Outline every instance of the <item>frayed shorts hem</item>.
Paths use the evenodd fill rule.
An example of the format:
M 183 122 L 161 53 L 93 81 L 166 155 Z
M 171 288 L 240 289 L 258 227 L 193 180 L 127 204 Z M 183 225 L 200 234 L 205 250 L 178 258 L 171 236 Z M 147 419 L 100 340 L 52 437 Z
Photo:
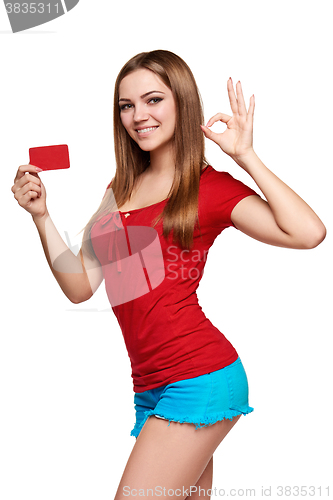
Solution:
M 242 415 L 246 415 L 255 410 L 251 407 L 247 407 L 247 408 L 243 410 L 239 409 L 230 409 L 216 415 L 207 417 L 200 417 L 195 419 L 192 417 L 185 416 L 180 418 L 178 417 L 174 418 L 174 417 L 163 414 L 158 413 L 154 410 L 145 411 L 144 414 L 145 415 L 143 420 L 139 426 L 135 426 L 130 435 L 137 438 L 142 428 L 149 417 L 153 415 L 169 421 L 168 427 L 170 425 L 171 421 L 181 423 L 190 423 L 195 425 L 195 430 L 212 425 L 218 421 L 222 421 L 226 419 L 232 420 L 235 416 Z
M 134 398 L 136 417 L 135 425 L 130 434 L 132 436 L 137 437 L 148 418 L 153 415 L 169 421 L 169 427 L 171 422 L 188 423 L 194 424 L 196 429 L 214 424 L 215 422 L 227 419 L 231 420 L 236 416 L 251 413 L 254 409 L 248 405 L 248 383 L 246 373 L 239 357 L 236 361 L 221 369 L 188 379 L 178 381 L 139 393 L 135 393 Z

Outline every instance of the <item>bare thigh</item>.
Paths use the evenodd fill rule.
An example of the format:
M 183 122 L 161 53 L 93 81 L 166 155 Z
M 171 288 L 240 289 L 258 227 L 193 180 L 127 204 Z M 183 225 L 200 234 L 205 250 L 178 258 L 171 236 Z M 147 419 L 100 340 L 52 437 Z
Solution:
M 186 500 L 209 500 L 211 497 L 210 493 L 212 488 L 213 480 L 213 454 L 205 469 L 200 477 L 196 483 L 194 487 L 192 487 Z
M 234 417 L 231 421 L 227 419 L 196 430 L 193 424 L 186 423 L 170 422 L 170 427 L 168 421 L 151 416 L 146 421 L 136 441 L 129 458 L 116 493 L 115 500 L 131 499 L 140 496 L 155 498 L 175 496 L 180 500 L 184 499 L 189 495 L 188 490 L 196 484 L 203 473 L 217 447 L 239 419 L 241 415 Z M 176 491 L 178 492 L 168 495 L 168 490 Z

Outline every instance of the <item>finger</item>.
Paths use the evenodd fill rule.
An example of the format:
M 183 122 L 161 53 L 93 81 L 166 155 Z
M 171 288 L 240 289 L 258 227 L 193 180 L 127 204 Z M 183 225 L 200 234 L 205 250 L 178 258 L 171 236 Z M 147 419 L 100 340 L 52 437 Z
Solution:
M 229 98 L 231 109 L 233 113 L 234 114 L 238 114 L 238 106 L 236 96 L 234 90 L 232 81 L 231 77 L 230 77 L 227 83 L 227 87 Z
M 247 112 L 244 98 L 240 81 L 238 81 L 236 85 L 237 98 L 238 106 L 238 114 L 245 117 L 247 116 Z
M 19 196 L 17 199 L 15 195 L 15 197 L 17 200 L 20 206 L 24 207 L 28 207 L 31 205 L 31 201 L 38 197 L 38 196 L 37 192 L 33 191 L 27 191 L 23 196 Z
M 206 125 L 206 127 L 211 127 L 214 123 L 218 121 L 222 121 L 223 123 L 227 123 L 232 117 L 229 115 L 222 113 L 218 113 L 211 118 L 210 118 Z
M 247 120 L 249 121 L 253 121 L 254 112 L 255 106 L 255 99 L 254 94 L 253 94 L 250 99 L 250 101 L 248 113 Z
M 39 186 L 35 183 L 30 181 L 26 183 L 21 187 L 12 192 L 14 192 L 14 195 L 17 200 L 18 199 L 26 194 L 26 193 L 31 192 L 36 192 L 37 195 L 41 195 L 42 191 L 41 186 Z
M 41 180 L 38 175 L 37 173 L 30 173 L 26 172 L 24 176 L 19 180 L 18 180 L 16 184 L 20 186 L 20 185 L 22 186 L 28 182 L 32 182 L 40 186 L 41 184 Z
M 19 166 L 14 182 L 18 179 L 22 178 L 25 174 L 25 172 L 37 173 L 42 171 L 43 170 L 36 166 L 31 164 L 26 164 L 28 165 L 23 165 Z
M 218 134 L 217 134 L 209 129 L 208 127 L 201 125 L 200 126 L 201 128 L 206 138 L 207 138 L 218 144 Z
M 41 181 L 37 173 L 26 173 L 20 179 L 16 180 L 14 185 L 13 185 L 11 189 L 13 193 L 20 189 L 29 182 L 31 182 L 37 185 L 37 186 L 41 186 Z

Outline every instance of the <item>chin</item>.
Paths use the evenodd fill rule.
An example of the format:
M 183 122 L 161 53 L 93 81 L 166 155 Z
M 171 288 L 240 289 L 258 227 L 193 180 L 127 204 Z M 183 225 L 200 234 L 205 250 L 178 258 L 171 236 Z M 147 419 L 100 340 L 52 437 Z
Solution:
M 162 145 L 164 144 L 155 144 L 149 143 L 147 140 L 146 142 L 142 141 L 136 141 L 137 145 L 139 146 L 141 150 L 146 151 L 154 151 L 164 146 Z

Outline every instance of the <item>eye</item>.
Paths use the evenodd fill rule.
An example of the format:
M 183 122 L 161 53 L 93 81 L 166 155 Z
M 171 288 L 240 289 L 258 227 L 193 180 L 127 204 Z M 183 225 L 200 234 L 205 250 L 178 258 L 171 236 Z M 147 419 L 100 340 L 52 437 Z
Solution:
M 122 110 L 131 109 L 128 107 L 133 105 L 132 104 L 122 104 L 124 105 L 120 105 L 120 111 Z
M 152 98 L 147 102 L 150 103 L 154 104 L 159 102 L 163 100 L 162 98 L 157 97 L 153 98 Z
M 152 98 L 147 101 L 148 104 L 156 104 L 161 101 L 163 100 L 163 98 L 157 97 L 153 98 Z M 121 112 L 122 111 L 123 111 L 131 109 L 133 106 L 133 104 L 124 104 L 119 106 Z

